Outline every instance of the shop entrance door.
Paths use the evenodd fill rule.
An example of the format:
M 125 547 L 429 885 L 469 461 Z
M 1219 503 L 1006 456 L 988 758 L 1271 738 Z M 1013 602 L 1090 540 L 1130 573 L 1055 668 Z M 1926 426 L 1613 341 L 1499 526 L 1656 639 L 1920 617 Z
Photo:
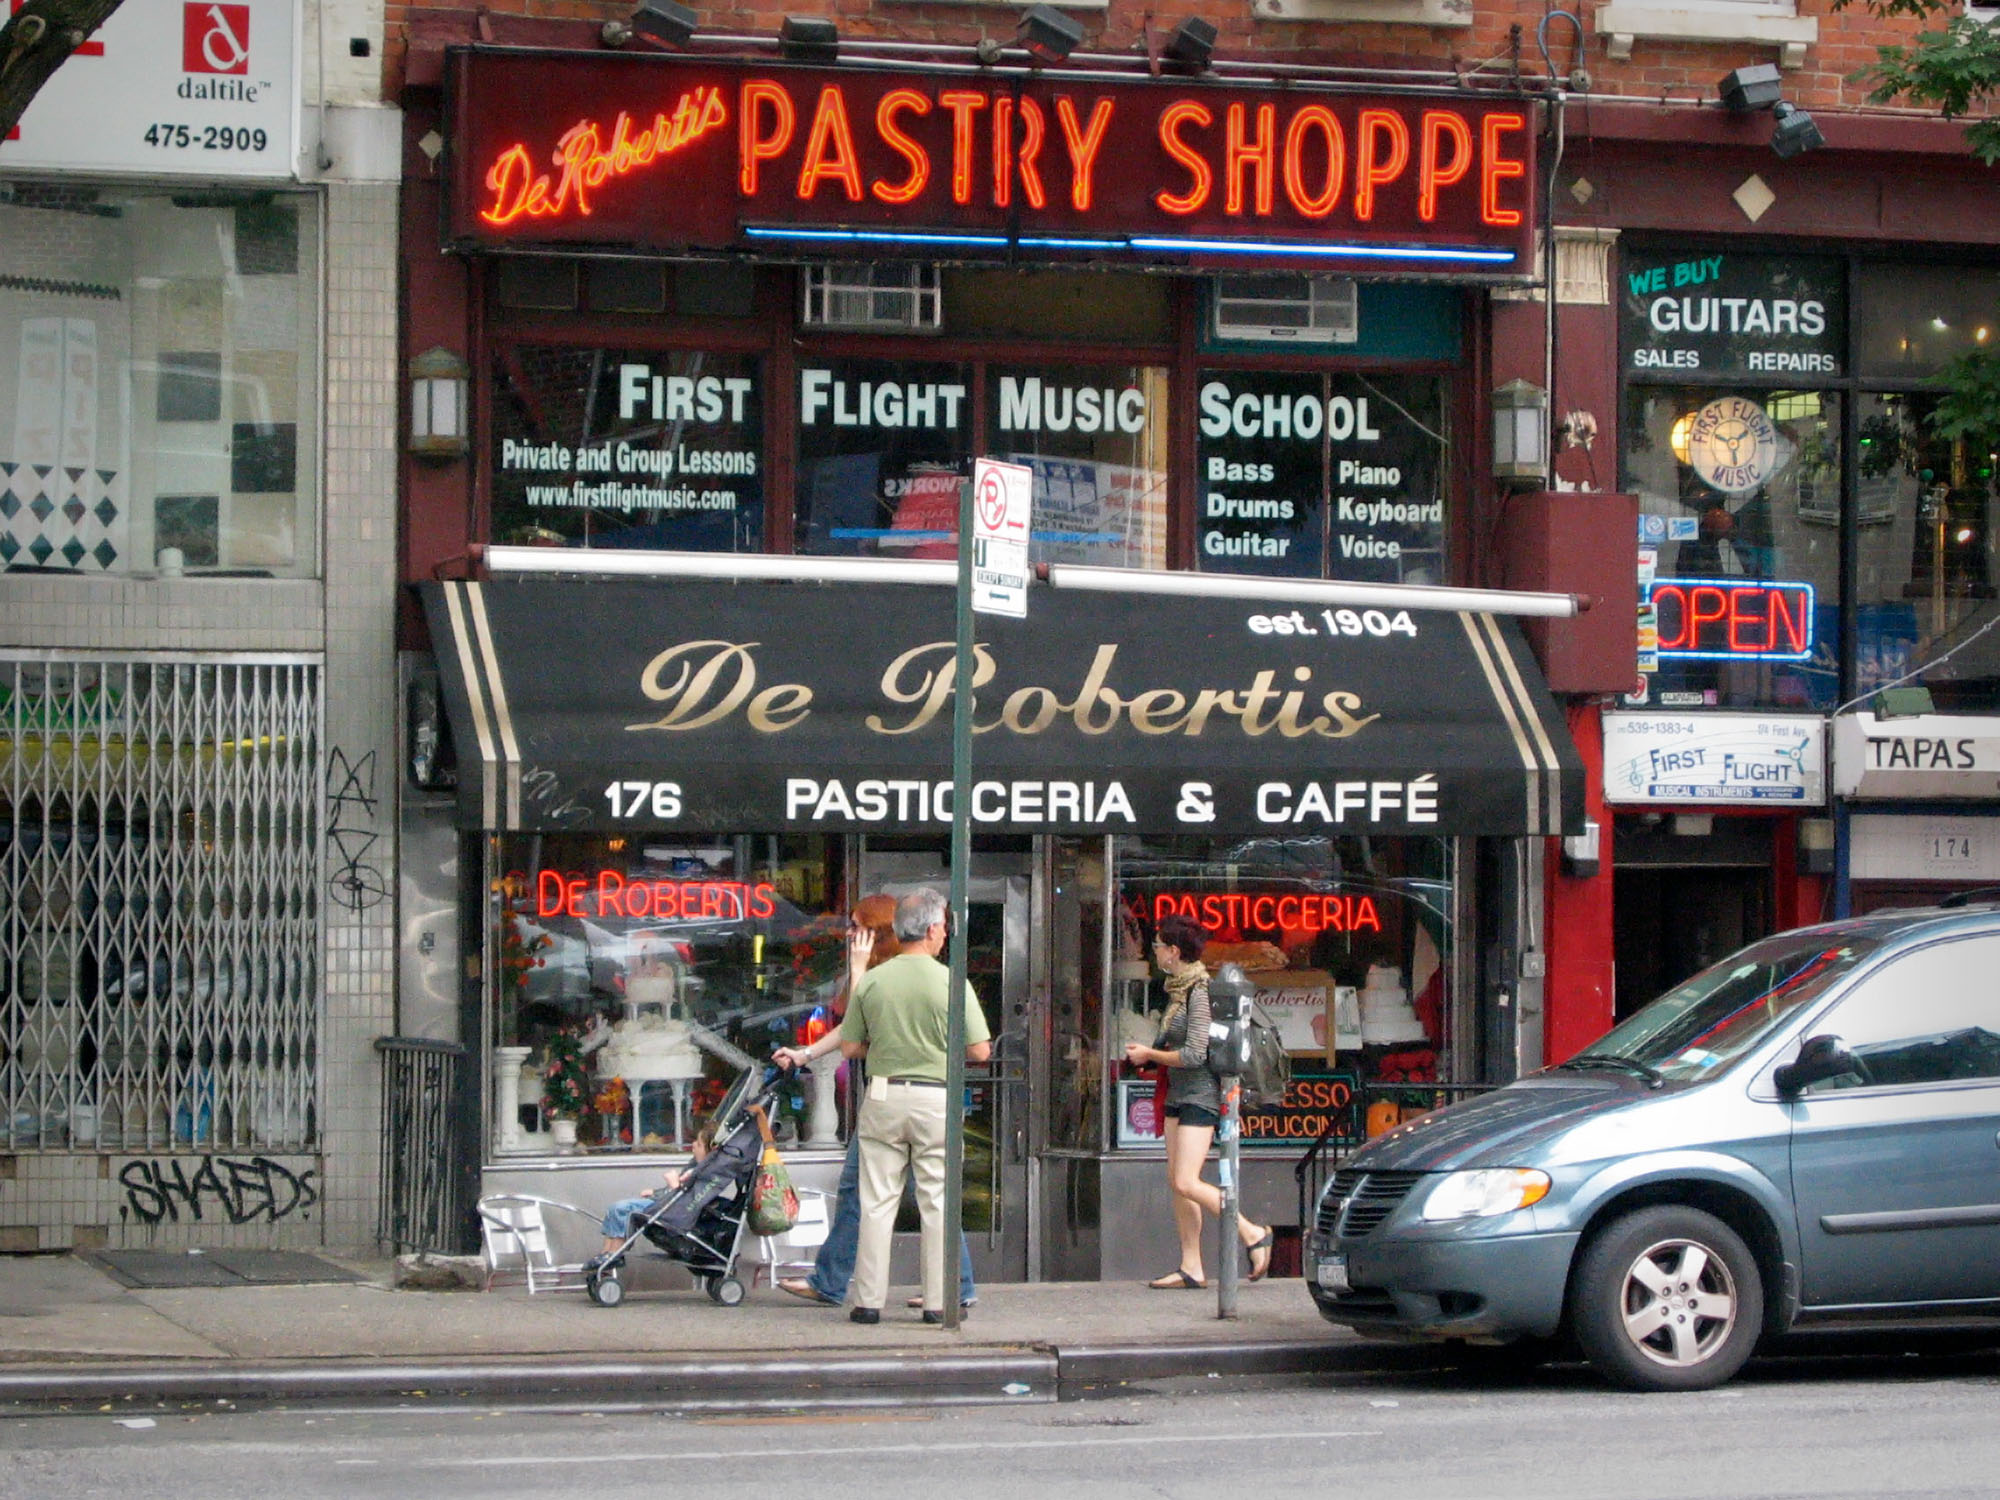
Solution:
M 1714 818 L 1708 834 L 1675 832 L 1673 819 L 1620 817 L 1616 830 L 1615 906 L 1616 1017 L 1621 1020 L 1670 988 L 1773 930 L 1773 897 L 1768 824 L 1763 820 Z
M 993 1055 L 986 1064 L 966 1064 L 968 1111 L 965 1126 L 964 1229 L 979 1280 L 1016 1281 L 1027 1279 L 1028 1205 L 1027 1069 L 1031 866 L 1028 856 L 974 854 L 968 876 L 968 974 L 993 1037 Z M 941 858 L 926 851 L 879 851 L 863 847 L 858 891 L 896 895 L 927 885 L 948 893 L 950 875 Z M 907 1199 L 897 1229 L 914 1232 L 918 1227 Z

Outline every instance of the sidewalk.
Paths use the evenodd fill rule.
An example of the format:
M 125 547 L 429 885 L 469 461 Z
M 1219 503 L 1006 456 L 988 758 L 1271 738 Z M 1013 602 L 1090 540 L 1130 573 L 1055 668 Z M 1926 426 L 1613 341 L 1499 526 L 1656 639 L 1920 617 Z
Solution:
M 922 1324 L 901 1306 L 901 1288 L 878 1328 L 854 1326 L 841 1310 L 807 1304 L 761 1284 L 734 1310 L 714 1306 L 675 1266 L 634 1264 L 629 1299 L 617 1309 L 598 1309 L 580 1291 L 530 1296 L 522 1288 L 442 1292 L 395 1290 L 393 1264 L 340 1262 L 368 1279 L 346 1284 L 132 1291 L 74 1256 L 0 1258 L 0 1403 L 102 1400 L 393 1396 L 421 1389 L 432 1395 L 591 1393 L 608 1400 L 645 1398 L 702 1404 L 796 1404 L 876 1393 L 876 1399 L 1053 1399 L 1060 1385 L 1213 1373 L 1303 1373 L 1402 1364 L 1398 1351 L 1365 1344 L 1323 1322 L 1297 1279 L 1242 1286 L 1238 1320 L 1217 1320 L 1215 1292 L 1154 1292 L 1140 1283 L 989 1284 L 957 1336 Z

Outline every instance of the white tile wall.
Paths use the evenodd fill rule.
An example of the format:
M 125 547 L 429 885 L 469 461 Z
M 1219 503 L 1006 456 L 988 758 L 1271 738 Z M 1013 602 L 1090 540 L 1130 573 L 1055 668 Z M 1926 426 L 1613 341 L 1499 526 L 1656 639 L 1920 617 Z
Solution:
M 292 1206 L 275 1168 L 273 1198 L 289 1211 L 255 1213 L 237 1225 L 217 1193 L 194 1193 L 201 1217 L 177 1194 L 178 1213 L 147 1223 L 159 1198 L 145 1186 L 198 1172 L 199 1157 L 144 1159 L 83 1153 L 0 1156 L 0 1251 L 119 1245 L 242 1245 L 360 1251 L 373 1245 L 379 1149 L 379 1073 L 372 1040 L 394 1031 L 395 663 L 393 645 L 397 566 L 397 187 L 373 184 L 328 186 L 323 484 L 325 581 L 0 577 L 0 644 L 68 649 L 324 651 L 327 745 L 363 771 L 375 808 L 348 807 L 343 822 L 380 835 L 367 855 L 388 896 L 362 911 L 325 902 L 320 1107 L 321 1157 L 278 1160 L 282 1173 L 307 1180 L 318 1202 Z

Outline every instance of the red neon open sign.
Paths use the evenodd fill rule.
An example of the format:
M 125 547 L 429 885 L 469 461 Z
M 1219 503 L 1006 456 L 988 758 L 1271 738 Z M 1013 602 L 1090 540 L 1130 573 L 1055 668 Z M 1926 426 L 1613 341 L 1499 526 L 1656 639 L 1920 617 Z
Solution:
M 536 915 L 543 919 L 560 916 L 601 918 L 610 917 L 722 921 L 767 918 L 776 913 L 776 889 L 772 884 L 717 881 L 685 882 L 666 880 L 629 879 L 620 872 L 606 869 L 589 874 L 544 870 L 537 876 Z
M 1655 611 L 1661 658 L 1803 660 L 1812 655 L 1815 611 L 1814 590 L 1809 583 L 1741 580 L 1659 579 L 1648 586 L 1647 599 Z

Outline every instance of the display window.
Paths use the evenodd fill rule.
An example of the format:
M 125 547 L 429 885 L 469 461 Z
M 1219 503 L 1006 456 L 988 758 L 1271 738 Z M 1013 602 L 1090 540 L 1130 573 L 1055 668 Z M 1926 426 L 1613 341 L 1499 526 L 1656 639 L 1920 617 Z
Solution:
M 319 212 L 310 195 L 274 192 L 203 194 L 23 182 L 0 185 L 0 567 L 89 575 L 198 573 L 298 577 L 315 573 L 318 433 Z
M 1445 574 L 1445 489 L 1449 443 L 1443 411 L 1443 382 L 1437 377 L 1258 371 L 1202 371 L 1197 377 L 1196 556 L 1202 570 L 1375 582 L 1437 583 Z
M 760 1065 L 777 1047 L 808 1044 L 839 1023 L 848 955 L 840 840 L 814 836 L 676 835 L 504 835 L 495 841 L 491 1023 L 497 1068 L 510 1070 L 516 1120 L 497 1122 L 522 1151 L 673 1151 L 686 1149 L 702 1119 L 745 1068 Z M 836 1058 L 775 1084 L 774 1126 L 781 1139 L 810 1145 L 839 1143 L 840 1099 L 848 1069 Z
M 492 535 L 499 543 L 736 552 L 763 549 L 765 474 L 762 386 L 758 359 L 696 350 L 648 351 L 510 343 L 495 354 L 491 465 Z
M 975 430 L 970 365 L 925 361 L 852 358 L 801 361 L 799 369 L 797 545 L 799 552 L 919 558 L 954 558 L 959 484 L 970 475 Z
M 1293 1056 L 1293 1083 L 1282 1105 L 1245 1111 L 1245 1144 L 1299 1147 L 1334 1125 L 1337 1133 L 1367 1129 L 1366 1112 L 1353 1107 L 1357 1094 L 1389 1111 L 1431 1107 L 1432 1095 L 1414 1087 L 1404 1102 L 1395 1086 L 1432 1083 L 1449 1073 L 1454 939 L 1452 844 L 1439 838 L 1349 838 L 1228 844 L 1190 837 L 1116 838 L 1114 932 L 1107 1005 L 1106 1064 L 1115 1146 L 1142 1149 L 1160 1142 L 1160 1079 L 1121 1061 L 1126 1042 L 1155 1043 L 1168 1004 L 1162 976 L 1148 958 L 1158 921 L 1172 913 L 1193 921 L 1209 935 L 1203 961 L 1213 973 L 1227 963 L 1241 967 Z
M 1624 429 L 1624 485 L 1640 497 L 1640 596 L 1657 649 L 1642 654 L 1641 667 L 1655 702 L 1665 706 L 1831 707 L 1837 700 L 1842 396 L 1837 392 L 1638 385 L 1628 387 Z
M 1168 371 L 1162 366 L 1000 366 L 987 368 L 986 439 L 981 451 L 1027 465 L 1033 472 L 1030 562 L 1162 568 L 1166 560 Z
M 1938 397 L 1912 393 L 1860 397 L 1858 480 L 1860 500 L 1858 562 L 1856 693 L 1903 679 L 1915 669 L 1939 708 L 1990 713 L 2000 708 L 2000 647 L 1989 630 L 2000 610 L 1996 597 L 1996 486 L 1994 456 L 1963 438 L 1936 437 L 1930 422 Z

